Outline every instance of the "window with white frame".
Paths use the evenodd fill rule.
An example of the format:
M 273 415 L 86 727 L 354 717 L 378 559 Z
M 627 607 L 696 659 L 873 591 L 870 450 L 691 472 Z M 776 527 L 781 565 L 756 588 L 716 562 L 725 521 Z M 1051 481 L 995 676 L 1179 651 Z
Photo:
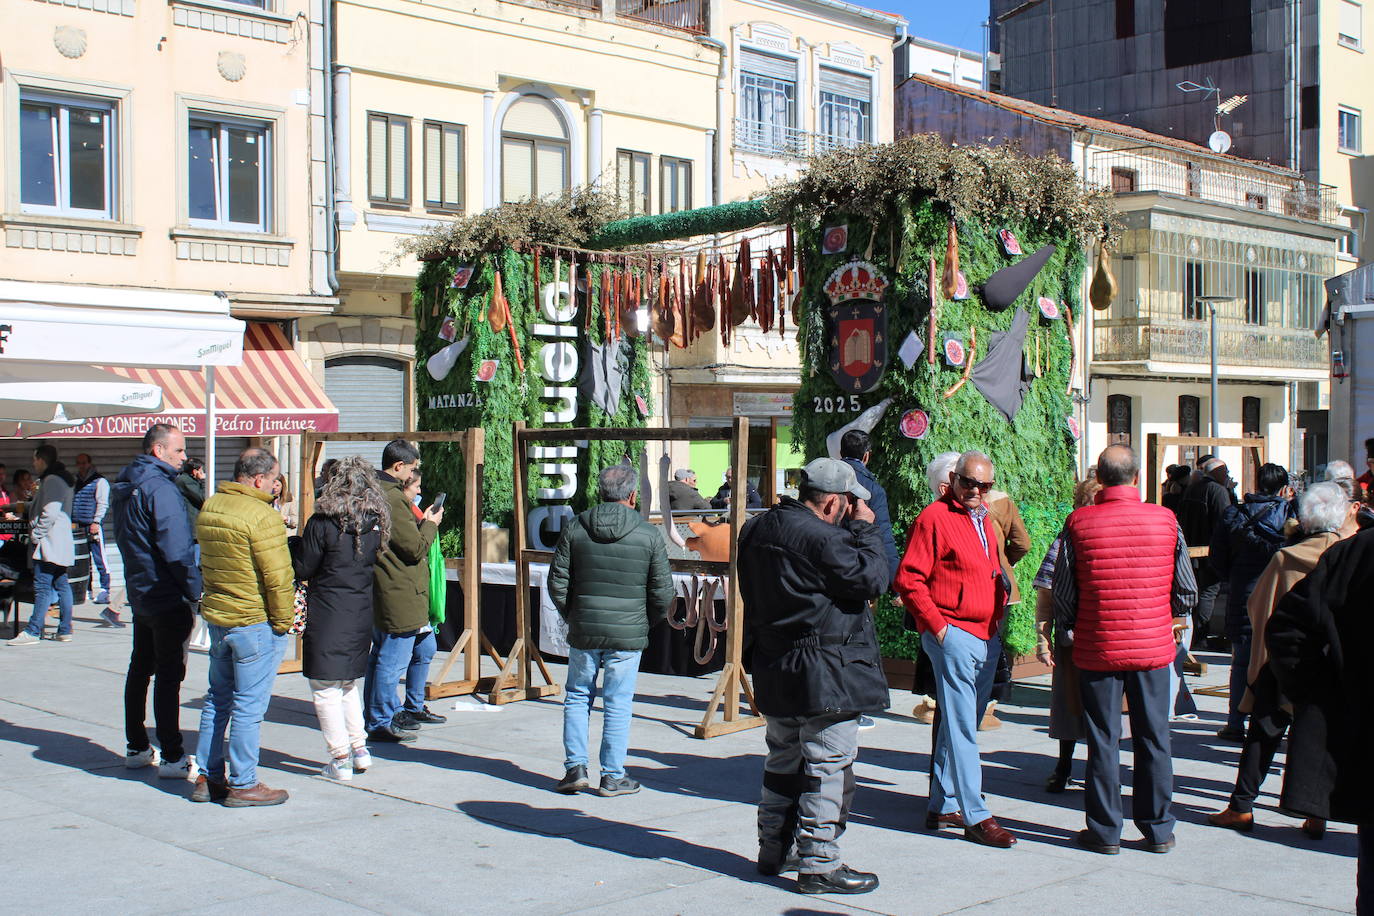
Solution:
M 113 219 L 116 214 L 115 107 L 109 102 L 24 91 L 20 98 L 20 202 L 22 212 L 99 219 Z
M 194 226 L 252 232 L 267 232 L 270 228 L 271 194 L 271 145 L 273 133 L 269 125 L 256 121 L 192 112 L 188 125 L 187 198 L 189 223 Z
M 425 205 L 427 209 L 457 212 L 462 210 L 463 204 L 462 184 L 464 176 L 464 129 L 461 125 L 432 121 L 424 121 L 424 171 Z
M 619 149 L 617 153 L 617 167 L 616 171 L 618 198 L 629 213 L 637 215 L 649 214 L 651 205 L 651 158 L 648 154 Z
M 1338 147 L 1343 151 L 1357 153 L 1362 151 L 1361 122 L 1361 114 L 1358 110 L 1342 106 L 1338 110 Z
M 742 49 L 740 53 L 740 85 L 738 121 L 736 131 L 736 145 L 741 148 L 760 152 L 805 155 L 806 151 L 797 127 L 797 65 L 794 59 L 751 49 Z
M 410 118 L 398 115 L 368 112 L 368 150 L 369 200 L 374 203 L 399 207 L 409 207 L 410 200 Z
M 1357 210 L 1343 210 L 1341 220 L 1348 228 L 1338 241 L 1338 253 L 1344 257 L 1359 260 L 1362 255 L 1362 240 L 1364 233 L 1364 212 Z
M 872 83 L 868 76 L 822 66 L 819 73 L 819 91 L 818 132 L 825 148 L 848 147 L 868 142 L 871 138 Z
M 675 212 L 692 208 L 692 161 L 664 156 L 660 160 L 660 212 Z
M 525 95 L 509 108 L 502 123 L 501 177 L 503 202 L 512 202 L 562 194 L 569 189 L 571 180 L 570 145 L 563 121 L 553 103 L 541 95 Z
M 1340 0 L 1338 15 L 1338 41 L 1341 45 L 1356 49 L 1362 48 L 1362 5 L 1352 0 Z

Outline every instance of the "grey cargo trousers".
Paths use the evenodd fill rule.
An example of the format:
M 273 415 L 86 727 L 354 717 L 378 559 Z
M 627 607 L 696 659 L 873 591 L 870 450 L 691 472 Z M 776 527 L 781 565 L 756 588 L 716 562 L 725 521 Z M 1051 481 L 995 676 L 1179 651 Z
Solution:
M 767 717 L 766 738 L 768 748 L 758 818 L 760 858 L 786 859 L 794 844 L 802 874 L 826 874 L 841 866 L 837 840 L 845 829 L 855 788 L 852 766 L 858 753 L 858 712 L 848 712 L 810 717 Z

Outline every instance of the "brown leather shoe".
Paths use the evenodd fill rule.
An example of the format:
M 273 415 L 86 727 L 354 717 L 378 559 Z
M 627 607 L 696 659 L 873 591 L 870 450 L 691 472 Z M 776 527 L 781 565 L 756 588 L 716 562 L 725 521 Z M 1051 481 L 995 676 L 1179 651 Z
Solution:
M 1228 808 L 1208 816 L 1208 822 L 1215 826 L 1236 830 L 1242 832 L 1251 832 L 1254 826 L 1254 818 L 1252 813 L 1235 811 L 1228 806 Z
M 286 790 L 272 789 L 260 782 L 254 786 L 242 789 L 230 787 L 227 796 L 222 803 L 227 807 L 242 807 L 278 805 L 284 803 L 290 795 Z
M 204 803 L 213 801 L 218 802 L 225 800 L 230 790 L 226 783 L 215 780 L 210 780 L 203 774 L 197 776 L 190 798 L 191 802 Z
M 1327 821 L 1324 819 L 1312 817 L 1304 820 L 1301 828 L 1305 835 L 1314 840 L 1319 840 L 1323 838 L 1326 831 Z
M 999 848 L 1009 848 L 1017 843 L 1016 837 L 996 822 L 994 818 L 989 817 L 978 823 L 965 826 L 965 838 L 972 840 L 983 845 Z
M 931 831 L 938 830 L 944 828 L 962 829 L 966 827 L 964 820 L 959 811 L 942 814 L 928 812 L 925 821 L 925 829 Z

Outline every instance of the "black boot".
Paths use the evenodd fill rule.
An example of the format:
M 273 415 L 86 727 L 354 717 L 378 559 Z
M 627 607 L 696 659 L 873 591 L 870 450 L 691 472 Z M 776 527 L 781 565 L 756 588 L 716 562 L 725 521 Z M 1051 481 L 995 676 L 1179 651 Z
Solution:
M 796 891 L 803 894 L 857 894 L 866 893 L 876 889 L 880 885 L 876 874 L 856 871 L 844 864 L 833 871 L 825 874 L 800 874 L 797 880 Z

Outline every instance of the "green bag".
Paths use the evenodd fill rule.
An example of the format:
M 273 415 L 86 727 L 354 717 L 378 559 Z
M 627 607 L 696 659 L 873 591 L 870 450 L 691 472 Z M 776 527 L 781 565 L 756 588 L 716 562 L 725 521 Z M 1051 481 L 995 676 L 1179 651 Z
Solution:
M 430 547 L 428 560 L 430 573 L 429 592 L 429 619 L 432 625 L 437 626 L 445 622 L 446 594 L 447 590 L 445 562 L 441 552 L 439 540 L 437 536 Z

